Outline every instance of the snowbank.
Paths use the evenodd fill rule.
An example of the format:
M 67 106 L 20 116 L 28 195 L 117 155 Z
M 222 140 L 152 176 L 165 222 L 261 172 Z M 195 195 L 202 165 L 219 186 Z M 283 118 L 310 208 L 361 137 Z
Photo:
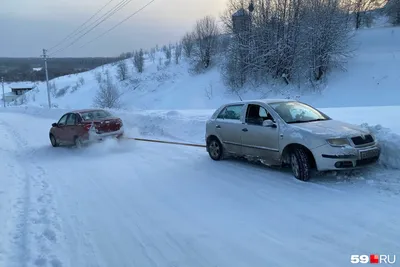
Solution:
M 370 130 L 376 137 L 379 141 L 382 150 L 380 159 L 380 163 L 383 167 L 393 169 L 400 169 L 400 135 L 392 132 L 391 129 L 382 127 L 381 125 L 374 125 L 362 124 L 361 126 Z

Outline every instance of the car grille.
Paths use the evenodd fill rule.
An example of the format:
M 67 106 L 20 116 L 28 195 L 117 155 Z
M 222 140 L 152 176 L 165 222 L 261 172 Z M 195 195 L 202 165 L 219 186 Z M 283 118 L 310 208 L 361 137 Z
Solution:
M 368 134 L 369 135 L 365 135 L 363 139 L 361 136 L 352 137 L 352 139 L 351 137 L 353 143 L 355 144 L 353 145 L 359 146 L 357 145 L 362 145 L 372 143 L 374 142 L 374 140 L 372 136 Z
M 379 157 L 380 156 L 376 156 L 374 157 L 358 160 L 356 162 L 356 166 L 362 166 L 374 163 L 377 161 L 378 161 Z

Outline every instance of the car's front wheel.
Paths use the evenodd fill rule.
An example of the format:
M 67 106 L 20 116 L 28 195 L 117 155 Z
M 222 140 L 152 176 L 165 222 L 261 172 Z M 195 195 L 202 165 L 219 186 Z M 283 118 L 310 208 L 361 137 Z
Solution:
M 53 147 L 58 147 L 59 145 L 54 135 L 52 134 L 50 134 L 50 141 Z
M 217 161 L 222 159 L 223 153 L 223 149 L 222 145 L 218 139 L 214 138 L 212 138 L 207 144 L 207 148 L 209 155 L 212 159 Z
M 290 156 L 290 160 L 291 166 L 294 176 L 298 179 L 302 181 L 308 181 L 310 178 L 310 160 L 308 155 L 304 148 L 297 148 L 292 151 L 292 152 Z

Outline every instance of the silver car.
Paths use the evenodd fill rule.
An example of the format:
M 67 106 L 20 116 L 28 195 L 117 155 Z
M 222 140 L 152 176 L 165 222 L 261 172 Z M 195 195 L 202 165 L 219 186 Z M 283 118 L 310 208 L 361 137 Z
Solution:
M 235 102 L 224 105 L 217 109 L 206 124 L 206 137 L 207 150 L 212 160 L 220 160 L 226 157 L 233 156 L 244 157 L 263 161 L 266 165 L 277 166 L 291 166 L 294 175 L 298 180 L 307 181 L 310 177 L 310 171 L 314 169 L 321 171 L 353 169 L 372 164 L 378 161 L 380 154 L 380 147 L 374 135 L 367 130 L 357 126 L 332 119 L 322 112 L 304 103 L 285 99 L 265 99 L 261 100 Z

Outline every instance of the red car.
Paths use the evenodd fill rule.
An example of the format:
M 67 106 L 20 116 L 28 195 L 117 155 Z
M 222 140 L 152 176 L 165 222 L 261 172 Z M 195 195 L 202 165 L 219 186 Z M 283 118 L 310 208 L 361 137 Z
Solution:
M 53 147 L 62 146 L 73 146 L 80 147 L 84 144 L 94 141 L 100 141 L 107 137 L 113 137 L 120 138 L 124 135 L 123 123 L 121 119 L 112 115 L 112 114 L 107 111 L 99 109 L 87 109 L 85 110 L 78 110 L 69 112 L 63 115 L 57 123 L 53 123 L 49 133 L 50 140 Z

